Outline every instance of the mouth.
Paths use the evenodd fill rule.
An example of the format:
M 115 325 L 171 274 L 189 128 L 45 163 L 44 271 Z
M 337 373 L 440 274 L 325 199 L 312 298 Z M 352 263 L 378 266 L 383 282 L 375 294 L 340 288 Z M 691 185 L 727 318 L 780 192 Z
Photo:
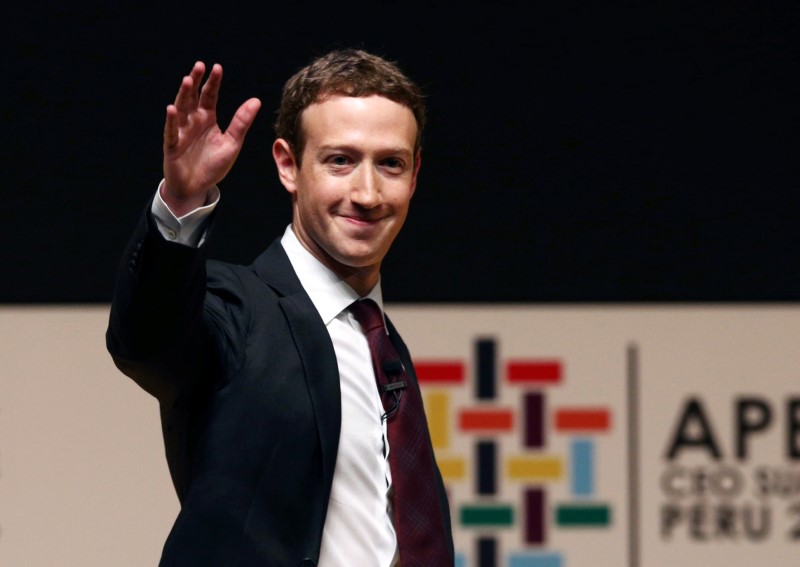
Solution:
M 367 227 L 374 226 L 380 223 L 383 219 L 383 217 L 374 216 L 354 215 L 349 215 L 345 214 L 339 216 L 347 222 L 356 226 L 363 227 Z
M 359 215 L 360 214 L 352 215 L 340 215 L 340 226 L 344 232 L 348 237 L 359 241 L 364 240 L 372 241 L 380 236 L 384 231 L 385 227 L 386 217 L 371 216 Z

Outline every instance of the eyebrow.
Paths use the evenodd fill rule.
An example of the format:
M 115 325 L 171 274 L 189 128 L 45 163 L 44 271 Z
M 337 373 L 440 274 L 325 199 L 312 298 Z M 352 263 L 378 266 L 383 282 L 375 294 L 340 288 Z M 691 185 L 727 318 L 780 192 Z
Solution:
M 330 145 L 322 145 L 318 147 L 316 152 L 317 154 L 329 151 L 341 151 L 361 154 L 363 151 L 353 145 L 345 144 L 332 144 Z M 394 155 L 398 155 L 409 158 L 414 156 L 414 151 L 401 146 L 397 147 L 386 148 L 378 151 L 379 154 Z

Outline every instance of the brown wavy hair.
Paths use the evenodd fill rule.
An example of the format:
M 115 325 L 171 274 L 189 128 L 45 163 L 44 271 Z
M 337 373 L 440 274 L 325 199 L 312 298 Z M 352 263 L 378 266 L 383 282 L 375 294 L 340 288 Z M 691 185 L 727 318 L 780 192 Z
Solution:
M 301 121 L 303 112 L 307 107 L 332 95 L 363 97 L 374 95 L 382 96 L 407 107 L 412 111 L 417 123 L 417 134 L 414 151 L 415 157 L 421 146 L 421 141 L 426 119 L 426 106 L 421 88 L 404 73 L 396 63 L 360 49 L 345 48 L 333 50 L 315 59 L 292 76 L 284 85 L 274 130 L 277 137 L 285 139 L 291 148 L 299 167 L 306 140 Z

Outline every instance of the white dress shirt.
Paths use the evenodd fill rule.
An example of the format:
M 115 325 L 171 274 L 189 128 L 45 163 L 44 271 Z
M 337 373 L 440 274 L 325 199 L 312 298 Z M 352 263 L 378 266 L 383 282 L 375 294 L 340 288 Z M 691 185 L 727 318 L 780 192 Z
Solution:
M 337 457 L 327 515 L 325 520 L 319 562 L 319 567 L 388 566 L 397 565 L 397 541 L 391 518 L 388 494 L 391 483 L 385 422 L 380 419 L 384 410 L 379 396 L 366 337 L 347 307 L 360 296 L 300 243 L 289 224 L 280 240 L 301 283 L 320 315 L 331 337 L 339 368 L 342 418 Z M 195 247 L 203 241 L 205 232 L 202 222 L 213 210 L 220 197 L 216 189 L 208 196 L 211 203 L 179 218 L 174 216 L 161 198 L 160 187 L 151 209 L 164 238 Z M 367 296 L 372 299 L 383 309 L 380 281 Z

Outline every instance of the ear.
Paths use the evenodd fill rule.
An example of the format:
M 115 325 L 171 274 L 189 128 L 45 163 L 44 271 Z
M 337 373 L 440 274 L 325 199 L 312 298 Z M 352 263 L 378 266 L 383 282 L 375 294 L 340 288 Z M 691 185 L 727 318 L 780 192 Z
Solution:
M 420 169 L 421 163 L 421 150 L 416 153 L 414 162 L 414 166 L 411 183 L 411 187 L 412 197 L 416 187 L 418 174 Z
M 280 181 L 289 193 L 294 194 L 296 190 L 296 181 L 297 167 L 295 157 L 287 141 L 281 138 L 277 138 L 273 144 L 272 150 L 273 158 L 276 164 Z

